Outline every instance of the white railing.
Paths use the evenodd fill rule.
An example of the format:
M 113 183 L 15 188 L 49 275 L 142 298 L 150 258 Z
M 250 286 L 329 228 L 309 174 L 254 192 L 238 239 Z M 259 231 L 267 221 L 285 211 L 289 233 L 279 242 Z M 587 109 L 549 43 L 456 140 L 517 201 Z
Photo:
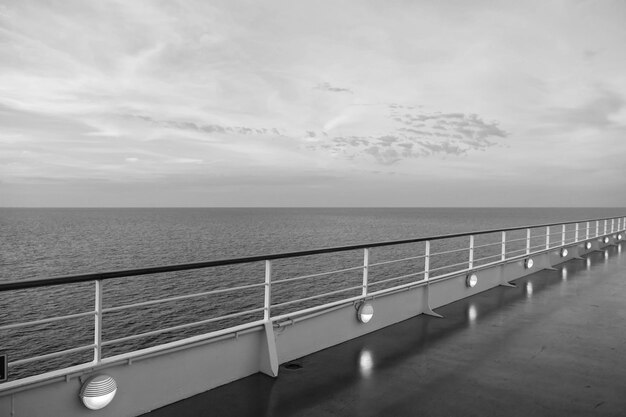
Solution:
M 114 360 L 117 356 L 105 357 L 101 348 L 122 343 L 219 322 L 229 323 L 232 319 L 258 315 L 258 319 L 251 319 L 237 326 L 227 325 L 202 335 L 206 339 L 251 329 L 267 322 L 278 322 L 342 305 L 441 280 L 500 264 L 515 261 L 563 247 L 593 240 L 602 240 L 609 235 L 618 240 L 618 233 L 623 233 L 626 227 L 626 217 L 530 226 L 437 236 L 397 241 L 366 244 L 244 258 L 101 273 L 0 283 L 0 293 L 33 288 L 94 282 L 94 310 L 33 320 L 0 325 L 0 332 L 94 316 L 93 343 L 38 355 L 16 359 L 9 362 L 9 368 L 92 350 L 93 358 L 84 367 L 95 367 L 107 360 Z M 254 263 L 264 263 L 264 278 L 255 283 L 142 301 L 103 308 L 104 284 L 117 278 Z M 263 289 L 262 306 L 247 309 L 172 326 L 105 340 L 103 336 L 103 319 L 107 314 L 167 303 L 180 302 L 218 294 L 235 294 L 254 288 Z M 334 253 L 349 253 L 363 250 L 362 262 L 354 266 L 278 279 L 274 277 L 274 261 L 282 259 L 297 259 Z M 417 244 L 418 253 L 394 259 L 387 259 L 373 262 L 372 253 L 379 248 L 398 247 Z M 353 272 L 359 275 L 348 285 L 322 291 L 316 280 L 325 277 Z M 274 302 L 275 289 L 294 283 L 309 284 L 308 293 L 300 288 L 291 292 L 296 298 Z M 390 271 L 385 272 L 382 278 L 376 279 L 376 269 L 382 267 L 393 268 L 399 275 L 388 276 Z M 12 384 L 0 384 L 0 392 Z M 160 349 L 157 345 L 150 350 L 151 355 Z M 481 238 L 493 239 L 485 243 L 477 242 Z M 137 348 L 134 353 L 141 355 L 145 351 Z M 297 305 L 301 306 L 291 311 L 285 308 Z M 192 339 L 181 339 L 181 345 Z M 520 237 L 506 238 L 519 233 Z M 410 266 L 400 266 L 412 261 Z M 7 347 L 0 346 L 0 352 Z

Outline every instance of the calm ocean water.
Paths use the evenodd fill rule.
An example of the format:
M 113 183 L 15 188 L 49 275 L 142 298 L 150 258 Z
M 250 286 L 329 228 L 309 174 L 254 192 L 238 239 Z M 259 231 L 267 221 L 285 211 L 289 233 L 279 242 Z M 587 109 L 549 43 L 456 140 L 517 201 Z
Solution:
M 625 215 L 626 209 L 582 208 L 291 208 L 53 209 L 0 208 L 0 281 L 5 281 L 230 258 L 334 246 L 403 239 L 457 232 Z M 236 293 L 229 293 L 105 314 L 103 337 L 107 340 L 262 306 L 262 287 Z M 106 281 L 104 295 L 105 307 L 237 285 L 263 282 L 263 264 L 229 267 Z M 93 310 L 93 283 L 0 294 L 0 325 Z M 1 350 L 8 351 L 12 360 L 93 343 L 93 317 L 84 318 L 0 332 Z M 362 265 L 362 252 L 357 251 L 320 257 L 276 261 L 274 267 L 275 279 L 285 278 Z M 316 279 L 299 281 L 275 290 L 275 302 L 359 284 L 361 270 Z M 155 344 L 258 318 L 258 314 L 108 346 L 104 352 L 109 355 Z M 89 360 L 91 351 L 22 366 L 11 370 L 11 378 Z M 395 259 L 420 253 L 419 245 L 381 249 L 371 254 L 374 260 Z M 419 263 L 398 265 L 377 271 L 379 279 L 421 268 Z M 355 294 L 348 292 L 337 297 L 347 297 Z

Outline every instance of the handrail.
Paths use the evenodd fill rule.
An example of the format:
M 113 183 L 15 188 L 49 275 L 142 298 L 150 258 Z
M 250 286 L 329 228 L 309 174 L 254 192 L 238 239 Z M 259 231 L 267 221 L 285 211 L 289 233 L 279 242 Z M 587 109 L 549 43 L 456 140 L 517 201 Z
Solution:
M 223 321 L 223 328 L 205 333 L 203 337 L 216 337 L 241 326 L 233 326 L 233 319 L 263 312 L 263 319 L 245 323 L 246 328 L 262 323 L 266 324 L 325 310 L 332 307 L 364 300 L 423 285 L 428 285 L 466 273 L 473 272 L 496 265 L 513 262 L 540 253 L 546 253 L 555 249 L 615 234 L 617 241 L 623 238 L 616 235 L 626 230 L 626 216 L 603 219 L 527 226 L 441 235 L 428 237 L 316 249 L 302 251 L 145 268 L 0 283 L 0 292 L 30 288 L 85 282 L 95 282 L 94 302 L 95 308 L 85 312 L 38 319 L 27 322 L 0 325 L 0 330 L 12 330 L 36 324 L 48 324 L 70 319 L 94 316 L 94 343 L 87 345 L 9 362 L 9 367 L 94 349 L 94 360 L 88 364 L 102 365 L 103 361 L 102 348 L 165 333 L 176 332 L 212 323 Z M 265 281 L 225 288 L 219 287 L 211 290 L 162 298 L 144 300 L 132 303 L 103 308 L 103 282 L 108 279 L 250 263 L 265 262 Z M 264 288 L 262 307 L 227 314 L 103 341 L 102 332 L 103 314 L 164 303 L 244 290 L 253 288 Z M 360 250 L 362 251 L 363 264 L 336 270 L 279 279 L 272 279 L 272 260 Z M 348 271 L 362 271 L 362 284 L 320 293 L 310 293 L 299 294 L 300 298 L 272 302 L 273 285 L 320 277 Z M 370 249 L 378 247 L 400 245 L 423 242 L 424 246 L 410 249 L 415 256 L 370 263 Z M 370 269 L 375 266 L 395 263 L 414 259 L 424 259 L 422 271 L 405 273 L 417 269 L 416 264 L 391 270 L 402 270 L 402 275 L 373 280 Z M 453 246 L 462 245 L 460 249 L 455 248 L 440 252 L 431 252 L 431 242 L 469 236 L 469 247 L 466 240 L 453 242 Z M 341 300 L 321 302 L 309 308 L 309 303 L 294 310 L 285 307 L 310 301 L 322 299 L 343 293 Z M 495 242 L 488 238 L 489 243 L 475 245 L 475 236 L 501 233 L 502 237 Z M 506 239 L 506 232 L 526 230 L 525 238 Z M 467 258 L 461 262 L 456 262 L 463 257 L 456 255 L 437 259 L 436 265 L 431 262 L 435 256 L 467 252 Z M 412 282 L 387 285 L 376 291 L 368 291 L 372 287 L 413 278 Z M 492 250 L 477 252 L 478 248 L 501 246 L 499 253 L 491 255 Z M 532 236 L 532 230 L 546 227 L 546 235 Z M 516 249 L 519 245 L 507 248 L 507 244 L 526 241 L 525 247 Z M 550 226 L 558 225 L 558 232 L 550 233 Z M 576 224 L 575 230 L 567 230 L 566 225 Z M 539 239 L 546 243 L 530 246 Z M 578 226 L 587 221 L 586 229 Z M 475 255 L 488 255 L 475 260 Z M 358 291 L 359 295 L 345 294 Z M 273 310 L 280 309 L 278 316 Z M 550 239 L 556 235 L 559 239 Z M 153 348 L 160 349 L 161 344 Z M 112 358 L 122 357 L 116 354 Z M 595 221 L 595 228 L 590 224 Z M 590 233 L 594 228 L 595 234 Z
M 599 222 L 615 219 L 623 216 L 595 219 L 590 219 L 567 222 L 560 222 L 504 228 L 450 234 L 392 241 L 386 241 L 354 245 L 340 246 L 307 250 L 229 259 L 180 264 L 175 264 L 153 267 L 74 275 L 13 281 L 0 283 L 0 292 L 15 290 L 93 281 L 98 280 L 106 280 L 118 278 L 189 270 L 232 265 L 306 256 L 341 252 L 362 249 L 406 244 L 487 234 L 561 225 L 565 225 L 595 221 Z

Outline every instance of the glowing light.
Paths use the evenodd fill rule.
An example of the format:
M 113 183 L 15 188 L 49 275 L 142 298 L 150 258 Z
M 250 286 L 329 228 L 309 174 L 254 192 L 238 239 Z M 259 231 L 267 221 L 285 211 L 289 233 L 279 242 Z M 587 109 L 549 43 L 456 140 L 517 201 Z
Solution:
M 592 246 L 591 242 L 586 242 L 585 244 L 585 248 L 586 250 L 590 250 Z
M 362 323 L 367 323 L 372 319 L 374 312 L 373 306 L 370 303 L 364 302 L 359 305 L 359 306 L 357 310 L 357 319 Z
M 562 248 L 560 254 L 561 257 L 566 257 L 568 254 L 568 249 L 566 248 Z
M 606 244 L 610 243 L 609 242 L 609 238 L 607 235 L 605 238 L 604 236 L 603 242 Z
M 472 288 L 476 286 L 478 281 L 478 278 L 476 274 L 472 273 L 473 274 L 469 274 L 466 278 L 466 286 L 470 288 Z
M 85 406 L 92 410 L 97 410 L 106 407 L 113 399 L 117 391 L 117 385 L 115 380 L 111 377 L 107 375 L 98 375 L 90 378 L 85 382 L 81 388 L 79 395 Z
M 529 258 L 525 260 L 525 264 L 524 264 L 526 269 L 530 269 L 532 268 L 534 264 L 534 260 L 531 258 Z

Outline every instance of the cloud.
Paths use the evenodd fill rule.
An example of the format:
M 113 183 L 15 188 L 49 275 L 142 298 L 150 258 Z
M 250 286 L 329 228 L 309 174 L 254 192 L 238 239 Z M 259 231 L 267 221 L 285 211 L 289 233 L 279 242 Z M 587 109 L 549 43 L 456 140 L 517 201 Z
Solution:
M 144 115 L 121 115 L 121 117 L 140 120 L 154 126 L 171 129 L 211 134 L 238 135 L 281 136 L 281 131 L 275 127 L 258 127 L 236 126 L 232 126 L 216 124 L 204 124 L 191 121 L 171 120 L 158 120 L 152 117 Z
M 508 133 L 500 128 L 498 122 L 487 122 L 477 115 L 460 113 L 424 112 L 419 106 L 403 106 L 392 104 L 387 107 L 392 110 L 386 117 L 388 122 L 392 122 L 387 129 L 388 133 L 383 135 L 366 135 L 334 136 L 307 146 L 312 149 L 319 148 L 327 150 L 336 157 L 342 156 L 350 160 L 372 158 L 378 163 L 385 165 L 394 164 L 405 159 L 420 158 L 437 155 L 463 156 L 472 151 L 483 150 L 497 145 L 500 140 L 507 137 Z
M 582 103 L 577 106 L 567 107 L 562 107 L 550 109 L 541 117 L 544 123 L 557 127 L 564 130 L 576 130 L 582 128 L 588 128 L 603 129 L 617 127 L 626 127 L 626 120 L 619 116 L 626 110 L 626 100 L 623 96 L 614 91 L 608 91 L 602 88 L 597 88 L 593 97 Z
M 341 93 L 343 92 L 353 94 L 353 91 L 349 89 L 345 88 L 334 87 L 329 84 L 331 83 L 325 82 L 320 84 L 319 84 L 315 87 L 316 89 L 325 91 Z
M 313 3 L 291 2 L 243 4 L 236 2 L 173 1 L 91 2 L 71 0 L 60 2 L 3 2 L 0 12 L 0 176 L 4 184 L 32 182 L 42 178 L 68 181 L 152 182 L 158 185 L 176 176 L 180 181 L 211 177 L 211 184 L 226 182 L 229 177 L 262 181 L 277 169 L 283 177 L 298 178 L 298 172 L 337 172 L 359 183 L 365 171 L 400 172 L 407 178 L 433 174 L 435 180 L 460 172 L 487 185 L 496 180 L 484 172 L 507 173 L 507 181 L 542 183 L 548 169 L 552 175 L 589 164 L 617 166 L 626 146 L 622 139 L 626 122 L 626 87 L 624 81 L 626 26 L 622 23 L 626 2 L 544 2 L 540 14 L 531 3 L 478 2 L 467 8 L 456 3 L 392 2 L 384 8 L 358 1 Z M 607 185 L 619 180 L 606 175 Z

